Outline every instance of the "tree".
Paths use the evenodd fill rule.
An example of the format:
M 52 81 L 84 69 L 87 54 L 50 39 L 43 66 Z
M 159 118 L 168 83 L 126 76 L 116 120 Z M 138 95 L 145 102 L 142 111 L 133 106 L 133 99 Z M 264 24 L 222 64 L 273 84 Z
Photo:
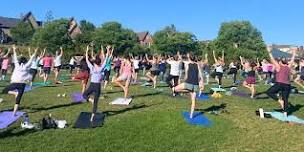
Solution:
M 75 43 L 77 47 L 81 48 L 85 48 L 85 44 L 86 45 L 92 42 L 93 40 L 93 36 L 95 29 L 95 28 L 94 24 L 89 22 L 85 20 L 81 20 L 80 22 L 80 26 L 81 34 L 77 35 L 77 37 L 75 39 Z
M 68 55 L 69 53 L 73 53 L 74 46 L 72 41 L 68 34 L 68 29 L 69 25 L 68 24 L 69 20 L 65 19 L 59 19 L 46 23 L 43 27 L 38 29 L 35 33 L 32 40 L 32 44 L 35 46 L 42 48 L 47 47 L 47 50 L 53 52 L 53 53 L 57 50 L 62 46 L 65 50 L 65 55 Z
M 166 27 L 162 30 L 156 32 L 153 36 L 153 40 L 154 42 L 153 47 L 157 52 L 165 54 L 176 54 L 179 50 L 181 53 L 192 52 L 196 54 L 197 54 L 199 49 L 198 44 L 198 40 L 197 42 L 196 36 L 191 33 L 187 32 L 181 32 L 177 31 L 175 26 L 171 25 Z
M 248 21 L 231 21 L 233 22 L 228 22 L 222 23 L 217 39 L 215 40 L 215 44 L 216 50 L 214 51 L 220 52 L 224 49 L 227 60 L 228 59 L 238 59 L 240 55 L 245 57 L 251 59 L 255 60 L 257 57 L 262 58 L 266 57 L 267 53 L 266 52 L 266 46 L 263 40 L 261 32 L 256 28 Z
M 123 54 L 125 52 L 129 50 L 132 50 L 134 46 L 138 43 L 138 41 L 136 33 L 129 29 L 123 28 L 121 24 L 116 22 L 106 22 L 108 23 L 104 23 L 101 27 L 97 28 L 95 32 L 94 33 L 93 40 L 96 46 L 105 45 L 114 45 L 115 47 L 115 52 L 119 54 Z
M 49 10 L 49 11 L 46 12 L 45 18 L 46 22 L 50 22 L 54 19 L 53 14 L 53 12 Z
M 14 26 L 11 30 L 12 39 L 20 44 L 30 43 L 28 42 L 30 42 L 32 37 L 33 37 L 34 31 L 34 30 L 29 23 L 21 22 L 19 22 L 15 28 Z

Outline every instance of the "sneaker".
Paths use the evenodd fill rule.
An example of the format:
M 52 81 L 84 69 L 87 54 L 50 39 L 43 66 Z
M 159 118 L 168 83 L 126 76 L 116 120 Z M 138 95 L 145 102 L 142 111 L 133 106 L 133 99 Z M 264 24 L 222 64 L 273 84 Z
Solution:
M 21 123 L 21 127 L 27 129 L 33 129 L 35 126 L 33 124 L 27 123 Z
M 89 102 L 94 103 L 94 99 L 90 98 L 89 97 Z

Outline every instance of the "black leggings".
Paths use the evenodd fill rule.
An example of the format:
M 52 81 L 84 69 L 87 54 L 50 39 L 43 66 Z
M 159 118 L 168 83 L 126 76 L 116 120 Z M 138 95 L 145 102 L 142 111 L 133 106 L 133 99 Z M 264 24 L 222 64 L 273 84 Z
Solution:
M 178 85 L 179 76 L 177 76 L 169 75 L 166 80 L 166 82 L 169 86 L 170 88 L 174 87 Z M 171 82 L 173 78 L 174 84 L 171 83 Z
M 288 104 L 288 100 L 291 88 L 291 85 L 289 84 L 278 83 L 276 82 L 272 87 L 267 90 L 266 94 L 271 98 L 276 101 L 278 101 L 278 98 L 277 93 L 280 93 L 284 102 L 284 109 L 283 107 L 284 112 L 287 112 Z
M 24 83 L 11 83 L 11 84 L 4 88 L 5 89 L 1 92 L 4 94 L 6 94 L 10 91 L 12 91 L 17 90 L 18 94 L 16 98 L 16 104 L 20 104 L 21 100 L 22 97 L 25 89 L 26 84 Z
M 97 109 L 97 106 L 99 98 L 101 91 L 101 84 L 99 83 L 93 83 L 91 82 L 89 87 L 83 94 L 83 98 L 87 100 L 88 100 L 90 95 L 93 93 L 94 93 L 94 98 L 93 109 L 93 113 L 96 113 Z
M 222 83 L 222 81 L 223 73 L 219 72 L 216 72 L 216 75 L 219 81 L 219 85 L 223 84 Z
M 35 78 L 37 74 L 37 69 L 30 69 L 30 72 L 29 72 L 32 76 L 31 82 L 34 82 Z
M 235 68 L 230 68 L 230 72 L 229 70 L 228 75 L 233 75 L 233 82 L 236 83 L 237 69 Z

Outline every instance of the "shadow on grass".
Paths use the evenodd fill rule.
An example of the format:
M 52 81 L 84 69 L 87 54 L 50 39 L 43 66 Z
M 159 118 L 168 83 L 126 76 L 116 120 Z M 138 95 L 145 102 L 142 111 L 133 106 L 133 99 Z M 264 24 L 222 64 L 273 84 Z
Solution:
M 2 139 L 12 137 L 17 137 L 26 135 L 32 133 L 39 131 L 37 130 L 31 129 L 33 130 L 27 129 L 19 129 L 17 130 L 16 126 L 15 128 L 11 128 L 4 131 L 0 131 L 0 139 Z
M 295 112 L 298 111 L 303 107 L 304 107 L 304 105 L 298 104 L 294 105 L 290 104 L 288 110 L 288 112 L 290 115 Z
M 121 110 L 113 111 L 103 111 L 104 114 L 106 114 L 106 117 L 111 116 L 113 116 L 124 113 L 129 111 L 141 109 L 148 108 L 156 105 L 160 105 L 162 103 L 157 103 L 155 104 L 148 105 L 142 104 L 134 105 L 131 107 L 126 108 Z
M 105 91 L 105 94 L 112 94 L 125 92 L 122 90 L 118 90 L 120 91 Z
M 159 90 L 158 92 L 152 93 L 143 94 L 139 94 L 131 96 L 133 98 L 147 97 L 150 96 L 157 95 L 161 93 Z
M 222 103 L 224 104 L 209 107 L 205 109 L 196 109 L 197 111 L 201 111 L 202 113 L 216 111 L 221 111 L 225 109 L 226 109 L 227 104 L 226 103 Z
M 69 107 L 82 104 L 83 103 L 70 103 L 68 104 L 64 104 L 58 105 L 47 107 L 41 107 L 37 108 L 29 107 L 23 107 L 23 109 L 28 109 L 32 111 L 28 112 L 29 113 L 35 113 L 37 112 L 50 110 L 60 108 Z

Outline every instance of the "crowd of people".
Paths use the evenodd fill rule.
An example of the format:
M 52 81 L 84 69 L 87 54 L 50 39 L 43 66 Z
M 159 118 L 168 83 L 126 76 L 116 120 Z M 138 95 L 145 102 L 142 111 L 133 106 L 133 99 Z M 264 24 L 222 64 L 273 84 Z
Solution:
M 298 48 L 292 48 L 292 56 L 289 60 L 285 59 L 276 59 L 271 55 L 272 48 L 268 46 L 269 59 L 261 59 L 246 59 L 240 55 L 239 59 L 226 64 L 225 59 L 225 54 L 224 50 L 218 58 L 214 52 L 212 53 L 214 63 L 210 64 L 206 53 L 202 59 L 191 53 L 183 54 L 178 53 L 172 56 L 155 54 L 151 56 L 147 55 L 138 55 L 134 56 L 131 54 L 124 56 L 115 56 L 115 47 L 109 45 L 104 48 L 102 45 L 96 54 L 91 46 L 87 46 L 86 50 L 83 55 L 74 56 L 70 57 L 69 64 L 69 72 L 72 80 L 81 81 L 83 98 L 92 103 L 93 107 L 91 121 L 93 121 L 96 112 L 101 90 L 113 85 L 117 85 L 123 89 L 125 99 L 130 98 L 130 93 L 129 88 L 131 84 L 138 84 L 140 79 L 140 75 L 146 76 L 144 77 L 154 88 L 158 87 L 159 83 L 166 83 L 172 92 L 173 97 L 177 96 L 181 93 L 189 93 L 191 102 L 190 118 L 192 119 L 196 104 L 196 96 L 204 91 L 204 86 L 209 85 L 211 76 L 215 79 L 220 89 L 223 85 L 223 79 L 231 79 L 233 85 L 241 85 L 249 90 L 251 99 L 256 97 L 256 83 L 261 82 L 270 86 L 266 93 L 269 97 L 279 102 L 284 114 L 288 115 L 288 100 L 291 88 L 291 82 L 294 81 L 300 88 L 304 88 L 304 59 L 295 61 Z M 14 46 L 5 51 L 0 48 L 0 57 L 1 81 L 8 80 L 7 76 L 8 70 L 12 71 L 10 79 L 10 84 L 3 89 L 2 93 L 14 95 L 16 99 L 13 113 L 15 114 L 21 101 L 26 85 L 32 86 L 37 75 L 43 78 L 43 82 L 46 84 L 52 71 L 54 74 L 54 83 L 59 84 L 63 83 L 59 80 L 64 52 L 62 47 L 53 55 L 44 49 L 39 53 L 39 48 L 36 48 L 32 53 L 30 48 L 28 57 L 22 54 L 18 56 L 19 50 Z M 243 80 L 242 85 L 238 80 L 239 76 Z M 114 73 L 110 80 L 112 70 Z

